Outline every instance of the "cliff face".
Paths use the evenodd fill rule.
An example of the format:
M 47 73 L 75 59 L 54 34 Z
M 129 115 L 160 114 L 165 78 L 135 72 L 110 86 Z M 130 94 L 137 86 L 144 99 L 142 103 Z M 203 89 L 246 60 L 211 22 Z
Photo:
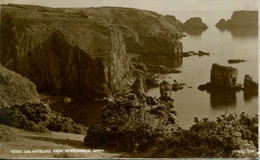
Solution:
M 237 11 L 233 12 L 231 19 L 230 19 L 226 21 L 223 19 L 220 20 L 216 25 L 216 27 L 223 28 L 253 28 L 257 29 L 258 25 L 258 11 Z
M 126 79 L 129 73 L 130 63 L 127 58 L 122 33 L 113 26 L 102 20 L 94 18 L 79 12 L 72 13 L 70 10 L 28 6 L 1 6 L 1 44 L 0 60 L 2 64 L 10 69 L 15 71 L 35 82 L 39 91 L 54 94 L 58 94 L 62 93 L 70 95 L 97 96 L 101 94 L 105 94 L 111 91 L 120 90 L 122 86 L 126 83 Z
M 39 96 L 39 95 L 36 90 L 36 87 L 32 82 L 18 74 L 5 68 L 1 65 L 0 66 L 0 108 L 3 107 L 10 107 L 11 105 L 24 103 L 28 101 L 35 103 L 40 101 Z
M 132 37 L 138 37 L 140 42 L 140 47 L 142 48 L 141 52 L 145 54 L 164 54 L 168 55 L 179 56 L 176 54 L 181 54 L 182 48 L 182 44 L 178 40 L 182 37 L 181 31 L 183 27 L 183 24 L 173 16 L 165 16 L 149 11 L 134 9 L 124 8 L 104 7 L 99 8 L 95 8 L 81 9 L 79 11 L 92 17 L 96 17 L 104 19 L 107 22 L 111 24 L 122 25 L 126 26 L 130 28 L 135 31 L 139 35 Z M 137 48 L 131 46 L 134 46 L 129 44 L 131 43 L 126 43 L 126 48 Z M 124 34 L 124 39 L 129 39 L 129 35 Z M 131 39 L 137 39 L 133 38 Z

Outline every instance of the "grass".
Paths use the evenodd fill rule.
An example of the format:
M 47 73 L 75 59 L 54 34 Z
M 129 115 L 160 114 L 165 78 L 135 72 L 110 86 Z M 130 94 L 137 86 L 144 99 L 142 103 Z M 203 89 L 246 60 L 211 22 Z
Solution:
M 112 153 L 106 152 L 108 151 L 100 152 L 76 153 L 65 153 L 65 149 L 79 149 L 92 150 L 84 145 L 83 140 L 85 135 L 66 133 L 60 132 L 40 133 L 28 131 L 7 126 L 3 125 L 0 125 L 0 139 L 1 145 L 0 152 L 0 158 L 115 158 L 120 157 L 120 154 Z M 21 150 L 24 152 L 24 150 L 51 150 L 52 153 L 15 153 L 11 153 L 11 150 Z M 53 153 L 52 150 L 63 150 L 63 153 Z

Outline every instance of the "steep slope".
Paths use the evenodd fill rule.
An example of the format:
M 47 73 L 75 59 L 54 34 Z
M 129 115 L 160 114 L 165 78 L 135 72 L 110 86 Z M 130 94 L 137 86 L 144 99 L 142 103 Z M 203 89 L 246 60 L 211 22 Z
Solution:
M 130 68 L 130 63 L 127 58 L 122 34 L 113 26 L 108 24 L 104 21 L 96 18 L 91 18 L 87 15 L 77 12 L 73 13 L 64 9 L 56 9 L 32 6 L 10 5 L 6 6 L 1 6 L 1 44 L 0 60 L 2 64 L 10 69 L 15 71 L 35 82 L 39 91 L 55 94 L 59 94 L 76 95 L 81 94 L 82 96 L 91 97 L 107 94 L 111 91 L 120 90 L 122 86 L 126 83 L 126 79 Z
M 173 16 L 165 16 L 149 11 L 125 8 L 102 7 L 100 8 L 50 8 L 37 6 L 19 5 L 1 5 L 1 16 L 0 61 L 2 65 L 22 75 L 27 77 L 37 85 L 38 91 L 54 94 L 62 94 L 75 96 L 80 95 L 86 97 L 91 97 L 102 96 L 111 92 L 123 90 L 127 83 L 131 66 L 127 56 L 126 52 L 150 54 L 166 54 L 174 56 L 179 56 L 182 52 L 182 43 L 178 41 L 181 37 L 181 32 L 182 24 Z
M 10 107 L 11 105 L 24 103 L 28 101 L 33 102 L 39 102 L 40 100 L 39 95 L 36 90 L 36 87 L 32 82 L 16 73 L 5 68 L 1 65 L 0 66 L 0 108 L 3 107 Z

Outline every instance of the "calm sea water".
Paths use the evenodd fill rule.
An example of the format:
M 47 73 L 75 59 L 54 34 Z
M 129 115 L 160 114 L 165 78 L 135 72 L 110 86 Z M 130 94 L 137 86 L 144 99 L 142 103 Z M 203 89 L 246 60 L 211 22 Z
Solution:
M 230 18 L 232 14 L 232 11 L 228 11 L 224 12 L 178 12 L 166 13 L 175 15 L 179 19 L 184 22 L 191 17 L 199 16 L 209 27 L 208 29 L 201 33 L 190 35 L 189 34 L 181 40 L 183 44 L 183 51 L 198 51 L 200 50 L 211 53 L 211 55 L 200 57 L 194 56 L 181 59 L 171 60 L 158 60 L 150 61 L 155 64 L 162 64 L 166 66 L 175 68 L 183 72 L 179 74 L 169 74 L 161 76 L 172 84 L 174 79 L 180 82 L 184 82 L 193 88 L 188 88 L 187 86 L 182 90 L 175 92 L 174 91 L 172 96 L 175 100 L 174 105 L 177 111 L 179 124 L 184 128 L 190 127 L 193 123 L 194 116 L 201 118 L 207 116 L 213 119 L 222 113 L 228 112 L 235 112 L 239 113 L 244 112 L 254 115 L 258 113 L 258 96 L 245 96 L 242 91 L 236 93 L 235 95 L 227 93 L 222 93 L 213 95 L 206 92 L 202 92 L 197 89 L 199 85 L 210 81 L 210 72 L 212 64 L 215 63 L 231 66 L 238 68 L 238 83 L 243 84 L 243 81 L 245 74 L 250 74 L 257 82 L 258 74 L 258 38 L 257 33 L 251 32 L 251 30 L 245 31 L 236 31 L 232 32 L 228 31 L 220 31 L 214 26 L 220 18 Z M 65 105 L 56 104 L 51 107 L 55 110 L 62 111 L 65 115 L 69 116 L 77 122 L 82 123 L 88 126 L 94 121 L 100 120 L 101 116 L 101 109 L 102 103 L 98 102 L 86 102 L 84 103 Z M 229 65 L 227 61 L 229 59 L 245 59 L 247 62 Z M 159 97 L 159 89 L 156 88 L 149 91 L 147 94 L 153 96 Z
M 217 63 L 223 65 L 232 66 L 238 69 L 238 83 L 243 84 L 245 74 L 251 75 L 255 81 L 258 81 L 258 37 L 257 32 L 252 32 L 252 30 L 237 30 L 232 32 L 228 31 L 221 31 L 214 26 L 218 22 L 219 18 L 218 17 L 230 18 L 233 13 L 228 11 L 226 12 L 195 12 L 191 15 L 202 17 L 203 21 L 210 27 L 200 34 L 192 35 L 187 34 L 187 37 L 182 39 L 184 51 L 197 51 L 201 50 L 207 52 L 211 52 L 210 56 L 199 57 L 195 56 L 183 58 L 182 63 L 177 65 L 175 68 L 183 72 L 179 74 L 173 74 L 163 75 L 168 82 L 173 83 L 173 79 L 184 82 L 189 86 L 192 86 L 192 88 L 185 87 L 184 89 L 173 93 L 175 107 L 177 111 L 179 123 L 182 127 L 187 128 L 193 124 L 193 117 L 197 116 L 201 118 L 207 116 L 213 119 L 222 113 L 228 112 L 238 112 L 236 113 L 246 112 L 251 115 L 254 115 L 258 113 L 258 96 L 250 96 L 244 95 L 243 91 L 237 92 L 235 95 L 227 93 L 221 93 L 212 95 L 206 92 L 201 92 L 196 88 L 200 85 L 210 81 L 210 71 L 213 63 Z M 184 19 L 188 19 L 190 13 L 184 12 L 179 12 L 175 14 L 180 20 Z M 228 64 L 228 59 L 244 59 L 248 62 L 236 64 Z M 147 92 L 150 95 L 159 97 L 159 89 L 157 88 Z M 162 60 L 160 64 L 165 64 Z

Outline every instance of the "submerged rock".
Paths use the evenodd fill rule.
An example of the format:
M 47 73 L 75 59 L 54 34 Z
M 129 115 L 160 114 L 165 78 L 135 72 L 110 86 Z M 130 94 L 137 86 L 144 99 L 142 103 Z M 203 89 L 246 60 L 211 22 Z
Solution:
M 247 92 L 251 93 L 258 94 L 258 83 L 253 81 L 252 77 L 248 75 L 245 75 L 244 82 L 244 91 Z
M 63 99 L 64 103 L 71 103 L 71 98 L 70 97 L 66 97 Z
M 210 82 L 209 82 L 205 84 L 199 85 L 198 89 L 202 91 L 204 91 L 210 89 Z
M 198 56 L 202 56 L 205 55 L 209 56 L 211 54 L 208 52 L 199 51 L 198 54 Z
M 175 81 L 172 85 L 172 90 L 176 92 L 176 91 L 181 90 L 184 88 L 184 84 L 176 82 Z
M 211 54 L 208 52 L 198 51 L 198 53 L 197 53 L 193 51 L 189 51 L 187 52 L 183 52 L 182 56 L 185 57 L 194 56 L 192 55 L 202 56 L 207 55 L 208 56 Z
M 229 59 L 228 62 L 230 64 L 237 63 L 246 62 L 246 60 L 238 59 Z
M 148 70 L 146 71 L 153 73 L 167 74 L 170 73 L 180 73 L 182 72 L 173 68 L 171 68 L 161 65 L 154 66 L 152 65 L 148 65 Z

